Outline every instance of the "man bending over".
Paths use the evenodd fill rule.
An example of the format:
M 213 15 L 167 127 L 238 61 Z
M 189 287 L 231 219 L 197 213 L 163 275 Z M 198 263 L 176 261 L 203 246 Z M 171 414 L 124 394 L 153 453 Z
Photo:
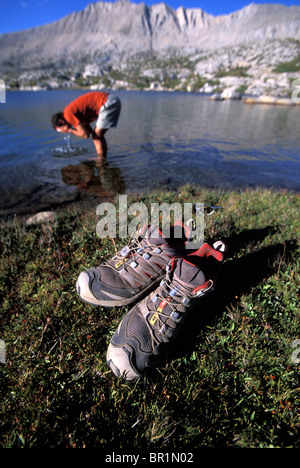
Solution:
M 55 130 L 62 133 L 71 133 L 76 136 L 83 138 L 88 138 L 91 134 L 98 155 L 106 158 L 107 150 L 107 144 L 104 135 L 109 128 L 116 127 L 117 125 L 121 109 L 121 103 L 118 97 L 106 92 L 90 92 L 79 97 L 66 106 L 63 112 L 60 112 L 52 116 L 52 124 Z M 95 129 L 92 128 L 90 124 L 96 121 Z

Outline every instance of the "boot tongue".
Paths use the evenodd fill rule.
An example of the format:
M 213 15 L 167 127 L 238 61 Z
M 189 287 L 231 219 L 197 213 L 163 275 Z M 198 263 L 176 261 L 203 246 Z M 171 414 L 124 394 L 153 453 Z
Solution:
M 187 240 L 187 234 L 185 231 L 184 226 L 178 225 L 174 225 L 169 231 L 167 237 L 156 225 L 152 225 L 148 230 L 145 235 L 145 239 L 150 243 L 155 245 L 166 244 L 166 243 L 173 247 L 182 247 Z
M 174 272 L 173 283 L 178 285 L 182 291 L 186 289 L 190 291 L 202 285 L 206 281 L 205 276 L 203 272 L 199 267 L 188 262 L 181 258 L 177 260 Z

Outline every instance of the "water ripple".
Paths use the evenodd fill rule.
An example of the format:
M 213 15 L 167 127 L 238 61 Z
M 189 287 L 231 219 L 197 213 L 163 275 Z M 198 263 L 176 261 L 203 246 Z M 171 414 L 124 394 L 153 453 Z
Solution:
M 53 158 L 53 148 L 60 148 L 65 142 L 51 127 L 51 116 L 84 91 L 39 92 L 9 92 L 7 98 L 7 103 L 1 108 L 0 121 L 1 146 L 0 151 L 0 211 L 7 211 L 9 207 L 17 210 L 20 206 L 35 207 L 42 201 L 43 206 L 82 196 L 87 193 L 108 195 L 122 189 L 135 192 L 157 188 L 175 189 L 188 182 L 210 187 L 252 187 L 259 186 L 300 190 L 299 166 L 300 144 L 299 132 L 296 123 L 299 119 L 300 107 L 278 108 L 270 106 L 246 106 L 241 102 L 213 102 L 200 95 L 180 93 L 160 93 L 120 92 L 122 111 L 118 127 L 106 133 L 109 149 L 107 165 L 100 170 L 96 164 L 96 154 L 92 141 L 72 138 L 73 146 L 86 148 L 87 154 L 71 155 L 62 153 Z M 74 180 L 79 180 L 77 185 L 72 186 L 65 183 L 62 176 L 65 167 L 72 168 Z

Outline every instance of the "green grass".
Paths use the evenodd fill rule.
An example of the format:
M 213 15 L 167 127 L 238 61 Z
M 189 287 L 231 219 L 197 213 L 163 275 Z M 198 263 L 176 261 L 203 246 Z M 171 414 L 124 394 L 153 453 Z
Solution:
M 206 241 L 213 241 L 223 237 L 228 241 L 229 251 L 215 295 L 202 301 L 183 331 L 167 363 L 151 375 L 133 383 L 127 383 L 114 377 L 105 363 L 106 348 L 121 318 L 130 308 L 95 308 L 79 301 L 75 289 L 75 283 L 80 271 L 103 262 L 124 244 L 122 240 L 99 239 L 96 234 L 96 210 L 76 211 L 59 211 L 56 223 L 50 225 L 28 226 L 17 220 L 4 224 L 1 228 L 0 294 L 1 298 L 1 338 L 6 343 L 6 364 L 0 364 L 1 413 L 0 430 L 0 447 L 115 448 L 164 448 L 168 450 L 209 447 L 299 447 L 299 365 L 291 357 L 300 355 L 292 343 L 300 338 L 298 297 L 299 291 L 299 196 L 288 191 L 248 190 L 239 192 L 204 189 L 186 186 L 176 193 L 154 193 L 136 196 L 134 201 L 153 202 L 201 202 L 220 205 L 224 208 L 206 220 Z
M 300 55 L 297 56 L 297 57 L 292 60 L 287 62 L 283 62 L 279 63 L 275 69 L 273 71 L 277 73 L 294 72 L 298 72 L 300 69 Z
M 217 72 L 216 71 L 215 77 L 218 78 L 227 76 L 246 77 L 250 75 L 246 74 L 250 67 L 234 67 L 236 68 L 228 69 L 229 70 L 222 69 Z

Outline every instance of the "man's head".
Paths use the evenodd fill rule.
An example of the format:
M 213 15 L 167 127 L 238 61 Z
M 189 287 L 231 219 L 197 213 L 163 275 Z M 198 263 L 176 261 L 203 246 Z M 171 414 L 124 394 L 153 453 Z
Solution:
M 59 132 L 65 133 L 66 132 L 67 132 L 70 127 L 70 125 L 66 120 L 62 112 L 60 112 L 58 113 L 53 115 L 52 120 L 52 124 L 53 128 Z

